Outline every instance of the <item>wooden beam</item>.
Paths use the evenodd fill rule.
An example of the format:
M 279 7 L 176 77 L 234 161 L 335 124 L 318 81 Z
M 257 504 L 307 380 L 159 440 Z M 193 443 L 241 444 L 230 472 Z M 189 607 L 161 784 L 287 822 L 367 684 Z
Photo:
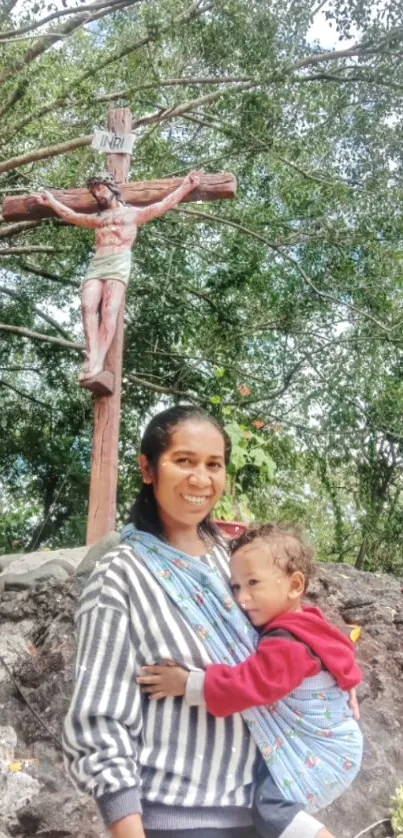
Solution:
M 137 206 L 146 206 L 164 198 L 183 182 L 183 178 L 170 178 L 161 180 L 122 184 L 122 198 L 125 203 Z M 235 176 L 229 172 L 219 174 L 206 174 L 202 176 L 200 186 L 183 199 L 183 202 L 211 201 L 227 199 L 232 199 L 236 196 L 237 184 Z M 2 212 L 5 221 L 27 221 L 45 218 L 58 217 L 50 208 L 39 206 L 31 195 L 19 195 L 4 198 Z M 65 190 L 50 190 L 56 198 L 70 208 L 83 213 L 94 213 L 99 211 L 99 206 L 89 191 L 85 187 Z
M 118 459 L 123 359 L 125 296 L 119 311 L 115 334 L 105 362 L 104 371 L 98 376 L 81 383 L 95 392 L 94 431 L 90 490 L 87 524 L 87 544 L 94 544 L 116 527 L 116 513 L 118 474 Z M 132 112 L 127 108 L 110 110 L 109 115 L 108 126 L 110 130 L 120 134 L 132 132 Z M 130 155 L 110 154 L 108 158 L 108 171 L 115 175 L 119 182 L 127 181 L 130 168 Z

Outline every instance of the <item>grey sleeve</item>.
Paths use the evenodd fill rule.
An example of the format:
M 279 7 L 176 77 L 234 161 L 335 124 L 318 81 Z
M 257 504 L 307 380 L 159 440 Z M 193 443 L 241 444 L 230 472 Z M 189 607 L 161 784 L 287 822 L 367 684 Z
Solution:
M 191 671 L 187 680 L 185 698 L 187 704 L 191 706 L 204 706 L 206 705 L 204 693 L 205 687 L 205 672 L 201 670 L 194 670 Z
M 141 813 L 138 766 L 137 761 L 137 741 L 142 729 L 142 719 L 140 691 L 136 683 L 137 669 L 131 627 L 127 614 L 115 607 L 98 603 L 81 613 L 78 623 L 78 645 L 76 665 L 76 685 L 64 726 L 63 741 L 65 764 L 68 774 L 78 789 L 94 796 L 107 826 L 128 815 Z

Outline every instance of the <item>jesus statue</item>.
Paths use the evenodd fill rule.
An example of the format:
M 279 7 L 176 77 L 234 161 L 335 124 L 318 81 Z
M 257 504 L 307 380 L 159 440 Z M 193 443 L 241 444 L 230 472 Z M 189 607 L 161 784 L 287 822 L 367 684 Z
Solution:
M 80 376 L 81 380 L 92 378 L 103 370 L 105 359 L 115 333 L 118 314 L 129 278 L 131 266 L 131 250 L 136 241 L 139 227 L 175 208 L 183 198 L 200 185 L 201 172 L 192 172 L 186 176 L 181 185 L 165 198 L 144 208 L 138 208 L 126 205 L 122 201 L 119 186 L 113 175 L 109 173 L 90 178 L 86 186 L 97 201 L 100 211 L 95 215 L 78 213 L 61 203 L 48 190 L 35 195 L 37 203 L 53 210 L 68 223 L 85 228 L 94 228 L 96 232 L 95 252 L 82 285 L 82 311 L 87 357 Z

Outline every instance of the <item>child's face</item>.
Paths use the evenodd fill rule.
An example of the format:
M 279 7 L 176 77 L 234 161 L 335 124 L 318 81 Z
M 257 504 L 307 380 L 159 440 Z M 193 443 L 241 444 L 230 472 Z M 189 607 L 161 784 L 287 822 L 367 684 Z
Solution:
M 298 571 L 292 574 L 287 574 L 275 564 L 269 545 L 262 539 L 257 539 L 250 544 L 246 545 L 235 552 L 231 559 L 230 565 L 231 573 L 231 585 L 237 602 L 247 615 L 254 626 L 261 627 L 280 614 L 296 610 L 300 607 L 304 586 L 304 575 Z

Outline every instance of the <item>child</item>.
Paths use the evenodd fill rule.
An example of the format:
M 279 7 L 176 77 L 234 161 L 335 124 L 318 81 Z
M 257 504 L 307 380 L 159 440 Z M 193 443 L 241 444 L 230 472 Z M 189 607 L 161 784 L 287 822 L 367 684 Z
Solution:
M 256 828 L 263 837 L 332 838 L 331 834 L 303 809 L 314 812 L 332 802 L 349 786 L 359 770 L 362 753 L 362 735 L 350 709 L 348 692 L 361 682 L 362 674 L 355 661 L 354 646 L 344 634 L 329 623 L 318 608 L 302 606 L 302 599 L 314 569 L 314 554 L 296 527 L 268 524 L 248 531 L 234 544 L 230 566 L 232 589 L 237 602 L 260 633 L 259 645 L 256 653 L 237 666 L 218 664 L 210 666 L 206 672 L 190 672 L 176 665 L 145 667 L 146 676 L 139 679 L 152 698 L 185 695 L 189 704 L 206 703 L 208 711 L 217 717 L 225 717 L 256 706 L 267 705 L 272 721 L 273 739 L 263 750 L 265 761 L 259 769 L 253 815 Z

